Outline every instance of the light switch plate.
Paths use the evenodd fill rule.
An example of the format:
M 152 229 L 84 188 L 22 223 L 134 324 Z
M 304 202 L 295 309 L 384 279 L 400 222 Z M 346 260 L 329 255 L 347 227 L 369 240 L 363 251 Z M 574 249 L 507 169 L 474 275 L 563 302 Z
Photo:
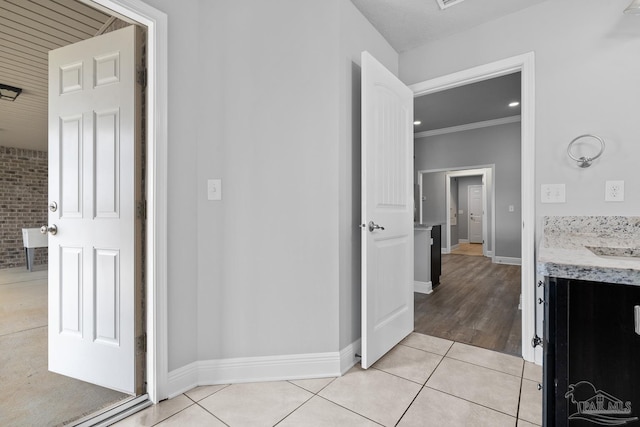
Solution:
M 566 203 L 565 184 L 542 184 L 541 187 L 541 203 Z
M 222 200 L 221 179 L 209 179 L 207 182 L 207 188 L 208 200 Z

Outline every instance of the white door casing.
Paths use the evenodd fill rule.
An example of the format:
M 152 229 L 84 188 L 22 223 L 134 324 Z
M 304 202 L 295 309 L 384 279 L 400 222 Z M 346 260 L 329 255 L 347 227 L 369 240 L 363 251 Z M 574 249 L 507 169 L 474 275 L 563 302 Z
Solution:
M 470 243 L 483 243 L 483 185 L 468 185 L 468 239 Z
M 414 324 L 413 272 L 413 92 L 366 51 L 362 55 L 362 323 L 362 366 L 365 370 L 411 332 Z
M 141 220 L 136 220 L 136 203 L 140 195 L 139 174 L 139 118 L 136 111 L 141 98 L 136 82 L 137 47 L 139 40 L 135 27 L 132 26 L 52 51 L 49 56 L 49 198 L 58 204 L 57 210 L 49 213 L 49 226 L 56 225 L 58 232 L 49 238 L 49 370 L 85 381 L 131 394 L 136 394 L 136 321 L 141 315 L 139 309 L 140 271 L 136 264 Z

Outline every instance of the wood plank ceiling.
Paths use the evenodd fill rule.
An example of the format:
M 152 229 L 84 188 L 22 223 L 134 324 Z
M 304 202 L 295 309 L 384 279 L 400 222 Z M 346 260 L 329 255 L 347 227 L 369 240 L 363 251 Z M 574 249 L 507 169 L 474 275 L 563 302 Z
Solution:
M 111 22 L 110 16 L 76 0 L 0 0 L 0 83 L 21 88 L 22 92 L 15 101 L 0 100 L 0 146 L 42 150 L 47 151 L 48 81 L 48 51 L 92 37 L 101 33 L 103 28 Z

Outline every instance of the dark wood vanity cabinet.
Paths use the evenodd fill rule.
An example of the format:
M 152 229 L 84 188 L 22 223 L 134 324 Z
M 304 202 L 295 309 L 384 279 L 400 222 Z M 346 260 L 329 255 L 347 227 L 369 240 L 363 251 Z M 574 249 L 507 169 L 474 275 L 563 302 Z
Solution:
M 545 282 L 545 292 L 543 384 L 543 418 L 545 427 L 558 426 L 640 425 L 640 335 L 635 331 L 640 329 L 640 286 L 613 284 L 558 278 L 547 278 Z

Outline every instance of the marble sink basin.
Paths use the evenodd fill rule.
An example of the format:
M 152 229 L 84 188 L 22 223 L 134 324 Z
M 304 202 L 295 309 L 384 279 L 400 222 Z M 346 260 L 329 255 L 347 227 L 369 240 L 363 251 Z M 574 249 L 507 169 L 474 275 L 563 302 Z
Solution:
M 620 247 L 612 247 L 590 246 L 584 246 L 586 248 L 597 256 L 602 257 L 608 258 L 625 259 L 640 259 L 640 248 Z

